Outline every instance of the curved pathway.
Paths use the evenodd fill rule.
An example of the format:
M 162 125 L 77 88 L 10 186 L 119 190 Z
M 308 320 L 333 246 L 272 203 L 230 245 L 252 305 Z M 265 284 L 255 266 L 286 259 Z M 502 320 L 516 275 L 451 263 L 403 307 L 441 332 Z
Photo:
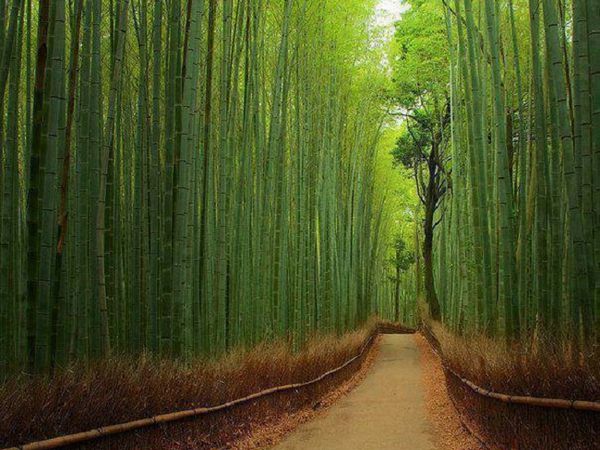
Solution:
M 300 426 L 272 450 L 435 450 L 433 428 L 426 416 L 419 358 L 419 354 L 413 335 L 385 335 L 382 339 L 380 351 L 376 362 L 363 382 L 351 392 L 313 420 Z

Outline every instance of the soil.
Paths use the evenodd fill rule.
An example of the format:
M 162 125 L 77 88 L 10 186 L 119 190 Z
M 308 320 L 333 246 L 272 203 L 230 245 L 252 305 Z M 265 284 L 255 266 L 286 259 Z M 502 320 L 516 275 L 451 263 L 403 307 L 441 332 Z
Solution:
M 425 405 L 428 417 L 435 429 L 437 448 L 447 450 L 477 450 L 485 448 L 477 439 L 466 430 L 448 394 L 445 377 L 440 359 L 432 350 L 426 339 L 421 334 L 415 334 L 414 340 L 419 350 L 422 370 L 421 374 L 425 395 Z
M 427 417 L 426 396 L 422 381 L 422 371 L 419 352 L 413 335 L 384 335 L 382 339 L 379 354 L 368 375 L 360 385 L 346 396 L 335 403 L 327 412 L 300 426 L 272 450 L 313 450 L 317 449 L 338 450 L 404 450 L 432 450 L 449 448 L 436 445 L 436 431 Z

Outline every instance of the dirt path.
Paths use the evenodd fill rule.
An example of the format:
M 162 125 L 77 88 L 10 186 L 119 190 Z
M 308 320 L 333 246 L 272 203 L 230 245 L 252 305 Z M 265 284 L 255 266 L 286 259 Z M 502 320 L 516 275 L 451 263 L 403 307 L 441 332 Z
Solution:
M 436 450 L 433 428 L 427 418 L 422 385 L 419 353 L 413 335 L 387 335 L 383 337 L 378 358 L 367 377 L 355 390 L 335 404 L 323 414 L 297 428 L 293 433 L 272 450 L 404 450 Z

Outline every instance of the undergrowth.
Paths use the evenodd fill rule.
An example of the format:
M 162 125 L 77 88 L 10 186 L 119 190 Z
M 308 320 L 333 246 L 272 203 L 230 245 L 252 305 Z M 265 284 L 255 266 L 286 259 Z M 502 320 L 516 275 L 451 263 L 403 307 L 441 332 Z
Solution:
M 573 357 L 572 349 L 561 344 L 558 339 L 546 338 L 523 339 L 520 343 L 510 344 L 480 335 L 456 336 L 437 323 L 431 323 L 429 327 L 437 341 L 446 364 L 463 377 L 483 388 L 503 394 L 573 400 L 600 401 L 600 356 L 598 348 L 591 346 L 582 350 L 577 357 Z M 595 412 L 550 408 L 501 402 L 475 393 L 446 369 L 447 388 L 455 405 L 463 417 L 478 431 L 492 449 L 527 449 L 578 450 L 600 449 L 600 414 Z
M 158 361 L 143 355 L 134 360 L 123 357 L 116 357 L 86 366 L 75 365 L 47 376 L 13 378 L 0 385 L 0 448 L 36 441 L 175 411 L 221 404 L 272 387 L 310 380 L 342 364 L 357 354 L 363 344 L 374 329 L 374 321 L 362 330 L 346 334 L 342 337 L 325 335 L 315 336 L 299 352 L 294 352 L 286 342 L 275 342 L 262 344 L 250 350 L 236 350 L 216 361 L 198 360 L 185 364 L 167 360 Z M 165 443 L 190 442 L 190 448 L 215 448 L 248 431 L 248 425 L 253 417 L 274 414 L 277 408 L 290 409 L 310 401 L 354 371 L 361 360 L 357 360 L 339 375 L 301 393 L 296 390 L 288 394 L 277 394 L 278 399 L 268 398 L 235 408 L 242 416 L 232 420 L 230 412 L 213 414 L 194 419 L 197 426 L 184 425 L 162 426 L 150 433 L 145 444 L 134 443 L 127 437 L 119 437 L 92 444 L 102 448 L 164 448 Z
M 582 350 L 579 358 L 573 358 L 571 348 L 551 338 L 545 339 L 543 344 L 541 339 L 527 339 L 508 345 L 503 341 L 480 335 L 460 337 L 449 332 L 441 325 L 434 323 L 432 329 L 440 344 L 443 355 L 452 368 L 479 386 L 499 392 L 514 395 L 532 396 L 595 401 L 600 399 L 600 349 L 592 346 Z

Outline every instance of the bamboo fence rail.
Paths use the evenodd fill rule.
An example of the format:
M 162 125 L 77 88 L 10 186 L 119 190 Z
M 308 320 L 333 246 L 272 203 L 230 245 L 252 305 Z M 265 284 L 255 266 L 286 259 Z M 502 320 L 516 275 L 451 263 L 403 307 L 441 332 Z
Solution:
M 512 395 L 497 392 L 483 388 L 462 376 L 448 365 L 442 355 L 431 342 L 431 338 L 425 333 L 427 340 L 435 354 L 440 358 L 441 363 L 445 370 L 451 373 L 460 381 L 474 392 L 482 396 L 495 399 L 505 403 L 520 404 L 540 407 L 560 409 L 572 409 L 584 411 L 600 412 L 600 402 L 595 401 L 557 399 L 540 397 Z
M 600 402 L 544 398 L 528 396 L 520 396 L 498 393 L 481 387 L 462 376 L 448 365 L 445 360 L 440 351 L 438 351 L 439 343 L 429 328 L 425 327 L 422 331 L 431 349 L 440 360 L 443 369 L 455 376 L 461 383 L 477 394 L 485 397 L 494 399 L 506 403 L 519 404 L 545 408 L 566 409 L 570 409 L 596 412 L 600 412 Z M 486 449 L 492 448 L 483 438 L 479 433 L 474 430 L 460 412 L 453 397 L 449 396 L 452 405 L 463 428 L 470 434 Z

